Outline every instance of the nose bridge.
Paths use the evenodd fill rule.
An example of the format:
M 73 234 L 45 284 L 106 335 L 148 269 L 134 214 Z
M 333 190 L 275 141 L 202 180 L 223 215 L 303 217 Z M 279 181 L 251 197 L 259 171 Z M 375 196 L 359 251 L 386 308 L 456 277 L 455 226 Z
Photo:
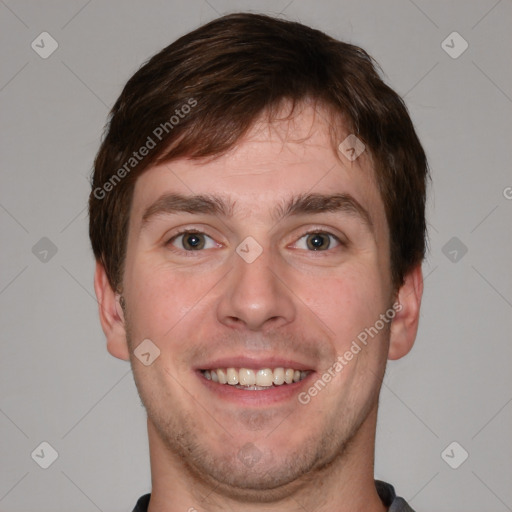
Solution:
M 278 256 L 272 253 L 270 248 L 263 249 L 255 240 L 248 237 L 238 247 L 233 255 L 232 270 L 228 275 L 226 285 L 219 304 L 218 315 L 220 322 L 230 326 L 245 327 L 251 330 L 257 330 L 271 324 L 274 328 L 292 321 L 295 315 L 295 308 L 291 295 L 279 278 L 280 261 Z

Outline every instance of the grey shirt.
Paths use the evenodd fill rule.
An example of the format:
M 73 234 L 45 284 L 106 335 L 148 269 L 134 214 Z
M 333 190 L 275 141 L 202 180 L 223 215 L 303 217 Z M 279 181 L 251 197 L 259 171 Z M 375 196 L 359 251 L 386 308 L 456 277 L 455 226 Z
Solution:
M 415 512 L 407 503 L 403 498 L 397 497 L 393 486 L 384 482 L 377 480 L 375 482 L 378 494 L 384 504 L 389 507 L 387 512 Z
M 377 491 L 384 505 L 388 507 L 388 512 L 415 512 L 406 502 L 403 498 L 397 497 L 393 486 L 384 482 L 376 480 L 375 482 Z M 146 494 L 139 499 L 133 511 L 134 512 L 147 512 L 151 494 Z

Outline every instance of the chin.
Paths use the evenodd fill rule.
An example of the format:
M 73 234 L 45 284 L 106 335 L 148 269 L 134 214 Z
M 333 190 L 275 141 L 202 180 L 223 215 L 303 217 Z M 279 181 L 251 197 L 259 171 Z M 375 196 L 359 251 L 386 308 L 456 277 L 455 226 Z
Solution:
M 273 439 L 268 430 L 261 432 L 244 432 L 234 436 L 210 437 L 207 432 L 200 433 L 191 426 L 182 430 L 178 436 L 175 429 L 159 430 L 164 442 L 170 450 L 179 455 L 180 459 L 195 482 L 240 502 L 255 503 L 274 502 L 292 495 L 342 454 L 346 443 L 342 436 L 334 443 L 332 435 L 324 436 L 319 429 L 316 435 L 304 436 L 304 430 L 297 430 L 298 435 L 294 439 L 281 435 Z
M 305 475 L 310 478 L 312 469 L 317 461 L 311 458 L 310 454 L 303 452 L 290 452 L 278 454 L 271 451 L 256 451 L 254 444 L 246 443 L 238 453 L 214 457 L 208 457 L 195 461 L 197 471 L 203 480 L 208 480 L 210 485 L 214 484 L 217 492 L 241 502 L 251 502 L 258 503 L 273 502 L 285 498 L 293 493 L 304 484 Z

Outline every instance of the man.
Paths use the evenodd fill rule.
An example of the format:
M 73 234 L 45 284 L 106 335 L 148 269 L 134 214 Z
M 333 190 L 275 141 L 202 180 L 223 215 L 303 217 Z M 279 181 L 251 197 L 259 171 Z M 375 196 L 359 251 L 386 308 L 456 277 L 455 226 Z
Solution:
M 378 397 L 387 359 L 399 359 L 411 349 L 416 335 L 422 291 L 421 263 L 425 252 L 425 191 L 428 174 L 426 159 L 402 100 L 378 76 L 371 58 L 360 49 L 305 26 L 260 15 L 234 14 L 216 20 L 180 38 L 151 59 L 129 81 L 113 108 L 106 135 L 96 159 L 90 201 L 90 236 L 96 259 L 95 289 L 109 353 L 121 359 L 130 360 L 139 394 L 147 411 L 153 492 L 139 500 L 135 511 L 358 511 L 411 510 L 388 484 L 374 481 L 373 468 Z

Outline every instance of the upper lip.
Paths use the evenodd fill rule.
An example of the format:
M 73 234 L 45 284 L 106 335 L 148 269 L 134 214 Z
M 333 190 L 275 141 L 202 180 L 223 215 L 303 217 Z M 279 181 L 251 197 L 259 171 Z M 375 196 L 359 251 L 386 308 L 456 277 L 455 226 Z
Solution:
M 222 368 L 236 368 L 259 369 L 267 368 L 274 369 L 279 367 L 305 371 L 308 370 L 312 370 L 311 364 L 302 363 L 293 359 L 280 357 L 265 357 L 231 356 L 227 356 L 196 365 L 195 370 L 204 370 Z

